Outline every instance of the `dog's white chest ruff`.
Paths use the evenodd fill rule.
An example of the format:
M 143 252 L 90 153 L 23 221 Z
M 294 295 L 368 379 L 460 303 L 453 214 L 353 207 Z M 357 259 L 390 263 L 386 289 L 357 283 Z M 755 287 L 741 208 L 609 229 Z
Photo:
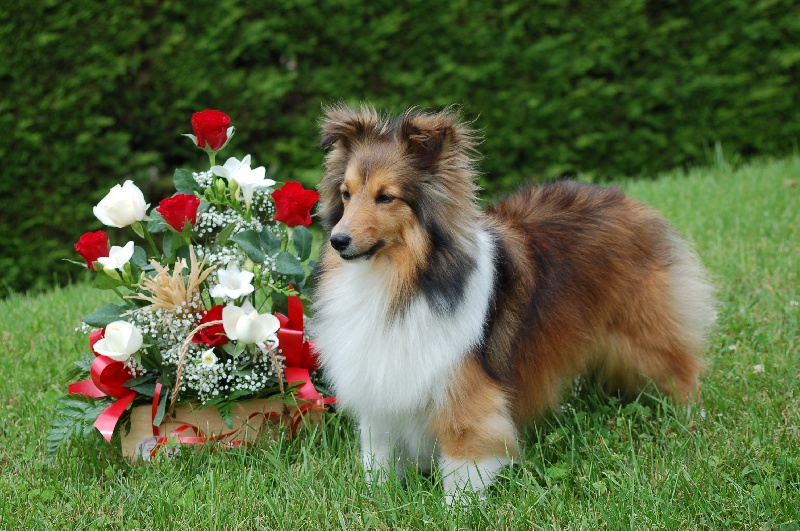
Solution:
M 416 297 L 403 317 L 387 318 L 389 296 L 386 278 L 374 269 L 372 261 L 361 261 L 345 264 L 335 271 L 335 282 L 328 281 L 317 297 L 312 330 L 327 377 L 332 383 L 340 405 L 354 412 L 360 418 L 389 418 L 425 410 L 443 399 L 453 372 L 464 358 L 465 354 L 479 343 L 481 339 L 494 283 L 493 240 L 487 233 L 479 232 L 476 238 L 476 266 L 470 275 L 460 304 L 450 311 L 439 312 L 431 307 L 423 296 Z

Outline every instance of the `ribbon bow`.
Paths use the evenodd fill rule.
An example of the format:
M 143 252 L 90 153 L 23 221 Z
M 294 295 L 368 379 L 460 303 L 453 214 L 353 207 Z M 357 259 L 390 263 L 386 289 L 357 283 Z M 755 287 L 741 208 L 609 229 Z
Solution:
M 289 384 L 300 383 L 297 395 L 300 399 L 309 401 L 321 408 L 326 404 L 332 403 L 336 400 L 332 398 L 323 399 L 310 380 L 310 373 L 318 369 L 318 358 L 314 348 L 313 342 L 306 341 L 304 335 L 304 315 L 302 302 L 298 296 L 289 296 L 288 301 L 288 317 L 279 313 L 275 314 L 281 325 L 278 334 L 280 349 L 285 358 L 285 365 L 284 374 Z
M 94 425 L 106 440 L 110 441 L 116 426 L 121 416 L 134 399 L 137 393 L 123 385 L 132 377 L 123 362 L 113 360 L 107 356 L 99 355 L 91 349 L 96 356 L 91 365 L 90 374 L 91 378 L 70 384 L 68 388 L 68 394 L 80 394 L 94 398 L 110 396 L 117 399 L 97 417 Z M 90 345 L 92 345 L 103 336 L 103 330 L 99 330 L 92 333 L 90 337 Z

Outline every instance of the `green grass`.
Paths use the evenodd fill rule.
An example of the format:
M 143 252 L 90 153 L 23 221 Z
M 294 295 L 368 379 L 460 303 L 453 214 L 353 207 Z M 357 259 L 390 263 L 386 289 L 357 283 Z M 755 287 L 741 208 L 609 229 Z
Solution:
M 250 448 L 219 451 L 185 451 L 175 458 L 132 466 L 98 437 L 63 448 L 52 463 L 45 463 L 45 432 L 58 396 L 65 392 L 65 372 L 85 348 L 85 338 L 74 331 L 81 316 L 103 303 L 104 295 L 76 286 L 34 297 L 14 296 L 0 303 L 0 375 L 0 529 L 198 529 L 452 529 L 463 528 L 486 529 L 800 529 L 800 361 L 800 188 L 800 159 L 746 165 L 734 171 L 723 164 L 684 175 L 672 174 L 651 182 L 620 182 L 629 193 L 658 208 L 690 238 L 715 278 L 720 301 L 718 326 L 708 355 L 710 366 L 703 379 L 705 418 L 678 410 L 659 397 L 644 397 L 630 404 L 605 401 L 590 392 L 578 395 L 564 412 L 547 416 L 524 440 L 524 464 L 506 471 L 489 492 L 487 502 L 456 510 L 446 509 L 439 479 L 411 476 L 404 486 L 395 481 L 370 491 L 362 480 L 355 438 L 347 418 L 332 414 L 321 429 L 291 441 L 263 441 Z

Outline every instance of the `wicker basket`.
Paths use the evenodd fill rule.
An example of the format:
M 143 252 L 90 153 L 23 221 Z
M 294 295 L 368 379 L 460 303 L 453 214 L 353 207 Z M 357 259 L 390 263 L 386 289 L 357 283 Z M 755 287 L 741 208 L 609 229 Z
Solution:
M 226 425 L 215 407 L 202 408 L 194 404 L 187 404 L 176 407 L 172 415 L 166 416 L 160 426 L 154 430 L 151 406 L 136 406 L 131 410 L 129 431 L 121 427 L 121 449 L 124 456 L 132 460 L 141 459 L 148 460 L 159 451 L 176 452 L 180 449 L 173 444 L 166 445 L 168 441 L 175 440 L 182 445 L 213 443 L 234 446 L 253 441 L 266 433 L 274 433 L 279 425 L 290 427 L 289 434 L 304 425 L 314 425 L 321 421 L 324 411 L 300 400 L 297 405 L 287 403 L 279 398 L 246 401 L 234 406 L 232 428 Z

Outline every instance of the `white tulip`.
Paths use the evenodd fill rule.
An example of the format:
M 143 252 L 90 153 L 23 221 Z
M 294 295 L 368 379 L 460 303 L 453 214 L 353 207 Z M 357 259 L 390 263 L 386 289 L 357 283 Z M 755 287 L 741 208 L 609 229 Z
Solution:
M 249 208 L 252 202 L 255 189 L 264 189 L 274 185 L 276 181 L 265 178 L 265 170 L 264 166 L 250 169 L 251 159 L 250 155 L 247 155 L 240 161 L 234 157 L 229 158 L 223 166 L 212 166 L 211 170 L 214 174 L 236 182 L 242 192 L 247 208 Z
M 257 310 L 253 309 L 248 312 L 243 308 L 232 305 L 228 305 L 223 310 L 222 319 L 225 332 L 230 339 L 245 343 L 263 343 L 269 339 L 280 327 L 280 321 L 273 315 L 268 313 L 262 314 L 258 314 Z
M 98 354 L 106 356 L 116 361 L 125 362 L 130 356 L 141 348 L 143 343 L 143 336 L 137 327 L 126 321 L 121 320 L 113 322 L 106 326 L 105 330 L 104 337 L 96 342 L 93 347 Z
M 92 209 L 95 215 L 104 225 L 120 228 L 133 224 L 144 219 L 149 204 L 145 202 L 142 192 L 132 181 L 126 180 L 123 185 L 115 185 L 103 199 Z
M 96 260 L 102 264 L 102 265 L 108 268 L 122 270 L 125 264 L 129 262 L 132 257 L 134 250 L 134 241 L 130 241 L 123 247 L 117 246 L 113 246 L 110 248 L 108 257 L 101 257 Z
M 219 284 L 215 285 L 210 291 L 210 296 L 219 298 L 227 297 L 233 299 L 248 295 L 254 291 L 254 287 L 251 283 L 255 275 L 251 272 L 247 271 L 240 271 L 238 266 L 235 262 L 230 262 L 225 270 L 218 271 Z

